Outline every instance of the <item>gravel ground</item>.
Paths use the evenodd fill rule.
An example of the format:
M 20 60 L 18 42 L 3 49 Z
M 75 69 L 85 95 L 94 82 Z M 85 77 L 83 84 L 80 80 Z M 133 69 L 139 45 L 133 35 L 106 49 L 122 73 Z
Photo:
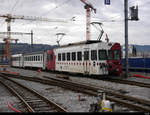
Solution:
M 8 102 L 10 102 L 10 103 L 14 108 L 19 109 L 23 107 L 21 106 L 20 105 L 20 101 L 17 99 L 19 98 L 17 98 L 10 93 L 4 86 L 0 84 L 0 93 L 1 91 L 0 96 L 0 112 L 15 112 L 8 107 Z
M 96 102 L 96 98 L 86 95 L 79 93 L 74 92 L 66 90 L 63 89 L 55 86 L 43 85 L 39 85 L 36 83 L 32 83 L 28 81 L 29 82 L 22 82 L 23 83 L 24 83 L 30 87 L 31 87 L 38 91 L 50 99 L 51 99 L 55 100 L 58 104 L 62 105 L 66 108 L 71 112 L 88 112 L 91 103 Z M 150 89 L 146 88 L 139 87 L 135 86 L 120 84 L 118 82 L 118 84 L 106 81 L 97 80 L 93 79 L 85 78 L 71 77 L 70 75 L 70 79 L 83 82 L 92 84 L 93 85 L 100 85 L 110 88 L 118 90 L 123 90 L 127 92 L 126 95 L 128 95 L 141 98 L 150 100 Z M 54 75 L 49 73 L 43 72 L 41 72 L 38 76 L 36 71 L 19 69 L 13 68 L 9 68 L 9 70 L 14 72 L 18 72 L 22 75 L 34 77 L 41 77 L 45 75 L 46 76 Z M 115 111 L 130 111 L 125 108 L 120 106 L 121 107 L 117 106 L 115 107 Z M 80 94 L 82 99 L 83 97 L 84 99 L 84 101 L 78 101 L 78 96 Z M 144 79 L 137 78 L 138 81 L 141 80 L 143 83 L 144 81 L 144 80 L 148 82 L 148 80 Z M 21 82 L 21 81 L 23 80 L 16 79 Z M 127 78 L 131 80 L 132 80 L 131 78 Z M 136 78 L 133 78 L 134 81 Z
M 18 79 L 14 79 L 17 81 L 37 91 L 41 94 L 48 98 L 49 99 L 54 101 L 58 104 L 62 106 L 70 112 L 89 112 L 90 106 L 90 104 L 95 103 L 97 102 L 97 98 L 92 96 L 89 96 L 85 94 L 79 93 L 72 91 L 66 90 L 62 88 L 56 86 L 52 86 L 43 84 L 38 85 L 40 84 L 35 82 L 22 80 Z M 128 111 L 130 110 L 124 107 L 122 107 L 118 105 L 116 105 L 114 111 L 119 112 L 124 111 Z M 81 101 L 78 100 L 78 96 L 80 95 L 80 97 Z
M 82 79 L 74 77 L 72 77 L 72 79 L 78 81 L 80 79 L 81 82 L 88 83 L 94 85 L 105 86 L 103 87 L 111 88 L 117 90 L 122 90 L 128 93 L 125 94 L 127 95 L 131 95 L 129 96 L 137 97 L 145 99 L 150 100 L 150 89 L 148 88 L 146 88 L 135 86 L 123 84 L 116 83 L 118 84 L 111 82 L 98 80 L 94 80 L 90 81 L 92 80 L 88 78 L 82 78 Z
M 72 91 L 66 90 L 56 86 L 52 86 L 43 84 L 35 83 L 37 82 L 28 81 L 16 79 L 14 80 L 18 81 L 24 85 L 25 85 L 37 91 L 41 94 L 48 98 L 49 99 L 54 101 L 58 104 L 62 106 L 68 110 L 70 112 L 88 112 L 90 108 L 90 103 L 96 102 L 96 98 L 91 96 L 86 95 L 79 93 L 74 92 Z M 78 99 L 78 95 L 80 95 L 82 100 L 83 99 L 84 99 L 83 101 L 79 101 Z

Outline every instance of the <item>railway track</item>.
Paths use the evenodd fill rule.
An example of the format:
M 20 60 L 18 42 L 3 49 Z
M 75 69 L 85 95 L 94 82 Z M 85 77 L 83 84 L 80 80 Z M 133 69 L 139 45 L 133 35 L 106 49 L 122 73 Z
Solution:
M 22 76 L 16 76 L 18 77 L 12 76 L 15 78 L 17 78 L 27 80 L 39 82 L 45 84 L 53 85 L 69 89 L 75 91 L 82 92 L 90 95 L 97 96 L 97 91 L 100 90 L 105 91 L 107 95 L 106 98 L 111 101 L 113 101 L 127 107 L 137 111 L 148 112 L 150 112 L 150 101 L 148 100 L 136 98 L 134 97 L 119 93 L 119 92 L 112 90 L 110 90 L 106 88 L 98 86 L 91 85 L 80 82 L 77 83 L 77 82 L 72 81 L 59 78 L 43 76 L 44 78 L 45 79 L 41 78 L 37 78 Z
M 75 77 L 79 77 L 88 78 L 100 80 L 112 82 L 117 83 L 130 85 L 137 86 L 141 87 L 150 88 L 150 84 L 149 83 L 145 83 L 134 81 L 127 80 L 123 79 L 113 78 L 106 76 L 105 78 L 101 77 L 98 78 L 96 75 L 96 77 L 94 76 L 88 77 L 90 76 L 83 75 L 79 75 L 79 76 L 71 74 L 74 78 Z M 61 76 L 61 75 L 64 76 L 68 76 L 66 74 L 62 73 L 57 73 L 58 74 Z M 47 73 L 55 74 L 57 74 L 55 73 L 57 72 L 49 72 Z M 70 76 L 70 73 L 68 73 L 69 74 Z M 35 71 L 34 69 L 33 71 Z
M 27 112 L 67 112 L 67 110 L 65 110 L 65 109 L 54 102 L 39 94 L 39 93 L 32 89 L 20 84 L 20 83 L 17 82 L 4 76 L 5 75 L 0 75 L 0 80 L 1 84 L 2 84 L 6 87 L 15 95 L 19 98 L 25 107 Z
M 145 83 L 141 82 L 133 81 L 123 79 L 115 78 L 108 77 L 106 76 L 105 78 L 99 77 L 99 78 L 96 76 L 97 77 L 93 76 L 91 77 L 87 76 L 83 75 L 85 76 L 78 76 L 81 77 L 85 78 L 83 77 L 88 78 L 100 80 L 112 82 L 117 83 L 130 85 L 137 86 L 141 87 L 150 88 L 150 84 L 149 83 Z M 79 77 L 77 76 L 75 75 L 75 77 Z M 62 74 L 63 76 L 65 75 L 63 74 Z M 60 73 L 60 75 L 61 75 L 61 74 Z
M 139 82 L 126 80 L 122 79 L 117 79 L 111 78 L 113 79 L 104 79 L 106 80 L 102 79 L 105 81 L 108 81 L 118 83 L 131 85 L 143 87 L 148 88 L 150 88 L 150 84 L 146 83 Z

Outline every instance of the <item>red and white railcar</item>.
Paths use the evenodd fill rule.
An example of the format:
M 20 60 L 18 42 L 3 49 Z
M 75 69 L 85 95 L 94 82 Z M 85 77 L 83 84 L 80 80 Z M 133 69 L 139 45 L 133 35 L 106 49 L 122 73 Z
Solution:
M 82 42 L 76 43 L 66 45 L 50 50 L 47 51 L 48 60 L 47 65 L 47 69 L 50 70 L 61 71 L 65 72 L 78 73 L 93 75 L 107 75 L 113 73 L 120 74 L 122 73 L 121 56 L 121 48 L 119 43 L 110 43 L 99 41 L 86 41 Z
M 26 54 L 13 55 L 12 58 L 12 66 L 25 67 L 33 67 L 45 69 L 53 71 L 69 72 L 74 73 L 78 73 L 92 75 L 101 75 L 116 74 L 120 75 L 122 73 L 121 54 L 121 48 L 119 43 L 110 43 L 99 41 L 82 41 L 84 42 L 74 43 L 70 44 L 61 46 L 45 52 L 37 52 Z

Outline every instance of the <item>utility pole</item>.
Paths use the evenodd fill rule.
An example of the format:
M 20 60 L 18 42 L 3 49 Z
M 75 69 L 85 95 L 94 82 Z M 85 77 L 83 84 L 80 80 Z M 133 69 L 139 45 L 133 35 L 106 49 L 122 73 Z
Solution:
M 125 73 L 126 71 L 125 76 L 128 77 L 128 0 L 124 0 L 124 9 L 125 23 Z

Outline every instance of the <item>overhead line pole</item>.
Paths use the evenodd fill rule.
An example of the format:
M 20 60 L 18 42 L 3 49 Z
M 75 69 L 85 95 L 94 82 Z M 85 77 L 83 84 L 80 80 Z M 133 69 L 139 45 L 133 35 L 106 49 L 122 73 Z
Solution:
M 125 23 L 125 73 L 126 71 L 125 76 L 128 77 L 128 0 L 124 0 L 124 9 Z

